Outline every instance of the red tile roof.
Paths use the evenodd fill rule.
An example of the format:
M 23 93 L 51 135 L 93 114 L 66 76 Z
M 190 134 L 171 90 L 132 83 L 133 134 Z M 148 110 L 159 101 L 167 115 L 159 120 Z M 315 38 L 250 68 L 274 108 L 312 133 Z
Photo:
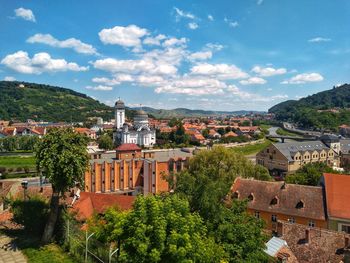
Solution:
M 350 219 L 350 190 L 349 192 L 350 186 L 350 175 L 332 174 L 326 173 L 322 176 L 324 176 L 324 180 L 326 196 L 327 206 L 327 212 L 330 217 L 341 218 L 346 219 Z
M 224 137 L 237 137 L 238 135 L 232 131 L 229 132 L 225 134 L 224 133 Z
M 142 149 L 135 144 L 133 143 L 126 143 L 124 144 L 123 144 L 116 148 L 116 151 L 120 151 L 118 152 L 125 151 L 139 151 Z
M 95 212 L 100 214 L 105 212 L 107 208 L 112 207 L 118 207 L 122 210 L 128 210 L 132 209 L 133 201 L 134 203 L 135 197 L 131 196 L 112 194 L 108 194 L 85 192 L 81 192 L 80 197 L 73 205 L 72 210 L 77 213 L 77 220 L 85 220 L 91 217 Z

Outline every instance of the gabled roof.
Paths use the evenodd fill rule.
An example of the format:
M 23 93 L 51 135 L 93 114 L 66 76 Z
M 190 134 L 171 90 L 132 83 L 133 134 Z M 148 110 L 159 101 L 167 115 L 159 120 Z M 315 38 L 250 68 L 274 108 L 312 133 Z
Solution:
M 328 216 L 338 218 L 346 219 L 350 220 L 350 175 L 334 174 L 325 173 L 323 176 L 324 178 L 324 183 L 326 195 L 327 209 Z
M 122 210 L 128 210 L 132 209 L 133 201 L 134 203 L 135 197 L 131 196 L 112 194 L 94 193 L 88 192 L 81 192 L 80 197 L 73 205 L 72 210 L 77 213 L 77 220 L 85 220 L 91 217 L 95 213 L 99 214 L 103 213 L 110 207 L 118 207 Z
M 325 220 L 325 211 L 322 187 L 308 186 L 292 184 L 286 184 L 283 182 L 273 182 L 261 181 L 250 179 L 245 179 L 238 177 L 231 188 L 231 192 L 233 193 L 237 192 L 240 200 L 248 199 L 251 193 L 254 197 L 252 201 L 248 202 L 248 208 L 255 210 L 264 211 L 272 213 L 289 215 L 319 220 Z M 274 205 L 271 205 L 271 201 L 276 197 L 278 199 L 278 203 Z M 304 208 L 297 208 L 297 204 L 301 201 L 304 205 Z
M 229 132 L 223 135 L 223 137 L 227 137 L 225 138 L 230 137 L 237 137 L 238 135 L 232 131 Z
M 122 152 L 120 151 L 140 151 L 141 149 L 140 147 L 133 143 L 123 143 L 125 144 L 121 144 L 118 148 L 117 146 L 116 151 Z

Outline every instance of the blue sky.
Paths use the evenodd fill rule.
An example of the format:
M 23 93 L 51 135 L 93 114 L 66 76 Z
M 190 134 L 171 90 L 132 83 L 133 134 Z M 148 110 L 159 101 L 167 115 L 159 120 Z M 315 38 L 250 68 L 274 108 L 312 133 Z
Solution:
M 0 79 L 24 81 L 57 85 L 79 91 L 110 105 L 120 96 L 129 106 L 141 105 L 169 109 L 179 107 L 214 110 L 265 110 L 281 101 L 303 97 L 347 82 L 350 71 L 350 2 L 346 0 L 331 1 L 325 0 L 300 0 L 286 1 L 270 0 L 202 1 L 135 1 L 131 0 L 125 1 L 10 1 L 0 0 Z

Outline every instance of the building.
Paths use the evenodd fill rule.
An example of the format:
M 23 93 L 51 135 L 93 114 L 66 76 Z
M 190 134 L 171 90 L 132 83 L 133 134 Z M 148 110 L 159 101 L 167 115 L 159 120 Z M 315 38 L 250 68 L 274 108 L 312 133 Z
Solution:
M 105 193 L 115 193 L 133 195 L 140 193 L 147 194 L 154 194 L 171 190 L 165 177 L 172 172 L 176 172 L 180 171 L 186 167 L 193 153 L 183 151 L 179 149 L 165 150 L 142 150 L 135 144 L 130 144 L 126 143 L 119 146 L 116 150 L 116 154 L 102 154 L 99 159 L 91 160 L 89 169 L 85 174 L 85 180 L 84 191 L 88 192 Z
M 91 139 L 95 140 L 97 138 L 96 133 L 95 131 L 88 128 L 74 128 L 74 130 L 78 133 L 85 135 Z
M 116 144 L 132 143 L 136 144 L 140 146 L 151 147 L 156 143 L 156 131 L 149 126 L 148 117 L 147 113 L 142 110 L 137 111 L 134 120 L 133 125 L 130 125 L 125 122 L 125 106 L 124 102 L 119 99 L 115 104 L 115 125 L 113 134 L 114 140 Z
M 289 249 L 297 260 L 298 261 L 280 261 L 283 262 L 316 263 L 326 262 L 339 263 L 350 263 L 350 235 L 343 233 L 315 227 L 311 228 L 304 225 L 291 223 L 284 221 L 278 221 L 277 236 L 282 240 L 286 241 Z M 285 255 L 288 256 L 288 251 L 284 251 Z
M 332 174 L 328 174 L 324 174 L 322 179 L 322 183 L 325 189 L 326 201 L 327 206 L 328 224 L 328 228 L 332 230 L 343 232 L 350 234 L 350 190 L 350 175 Z
M 280 238 L 273 236 L 266 244 L 266 248 L 264 251 L 270 256 L 278 260 L 277 262 L 295 263 L 299 262 L 298 261 L 294 254 L 288 246 L 287 242 L 284 240 Z
M 327 135 L 320 138 L 320 140 L 314 141 L 279 143 L 274 143 L 261 150 L 256 156 L 256 163 L 264 166 L 274 175 L 284 176 L 289 173 L 297 170 L 308 163 L 319 162 L 323 162 L 332 167 L 339 167 L 340 163 L 341 141 L 336 137 Z
M 324 204 L 323 187 L 308 186 L 291 184 L 287 184 L 283 182 L 273 182 L 261 181 L 250 179 L 245 179 L 238 177 L 235 180 L 231 188 L 231 199 L 248 200 L 248 212 L 256 217 L 264 220 L 266 224 L 266 228 L 275 232 L 277 231 L 277 221 L 282 220 L 301 224 L 312 227 L 327 228 L 326 213 Z

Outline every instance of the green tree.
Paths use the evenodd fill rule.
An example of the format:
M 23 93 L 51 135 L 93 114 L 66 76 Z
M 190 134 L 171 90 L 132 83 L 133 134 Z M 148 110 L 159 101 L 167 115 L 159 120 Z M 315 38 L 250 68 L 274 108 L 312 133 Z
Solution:
M 317 186 L 323 173 L 339 173 L 338 171 L 334 170 L 325 163 L 319 162 L 315 162 L 317 163 L 309 163 L 300 168 L 293 174 L 287 175 L 286 179 L 284 180 L 288 183 L 304 185 Z
M 206 228 L 201 217 L 196 213 L 191 213 L 188 202 L 175 195 L 167 195 L 165 196 L 149 196 L 147 197 L 139 196 L 134 203 L 134 209 L 128 213 L 123 213 L 112 209 L 107 211 L 105 215 L 101 218 L 92 223 L 92 227 L 99 237 L 104 241 L 114 242 L 118 245 L 119 253 L 118 262 L 204 262 L 220 262 L 224 257 L 222 248 L 214 242 L 213 238 L 208 237 Z
M 177 118 L 172 118 L 168 123 L 169 127 L 174 127 L 180 124 L 178 123 L 180 123 L 182 122 L 177 119 Z
M 86 137 L 74 132 L 71 128 L 66 129 L 53 129 L 46 135 L 45 135 L 36 148 L 36 160 L 38 170 L 44 171 L 52 185 L 52 193 L 50 205 L 50 211 L 47 223 L 46 224 L 42 238 L 42 243 L 48 243 L 51 239 L 53 234 L 59 211 L 59 199 L 66 191 L 77 183 L 82 183 L 84 172 L 86 171 L 89 159 L 86 151 L 87 143 L 88 142 Z
M 113 141 L 111 137 L 107 134 L 105 134 L 101 135 L 98 139 L 98 144 L 100 149 L 109 150 L 113 149 Z
M 208 129 L 204 129 L 202 132 L 203 137 L 208 138 L 209 136 L 209 130 Z

